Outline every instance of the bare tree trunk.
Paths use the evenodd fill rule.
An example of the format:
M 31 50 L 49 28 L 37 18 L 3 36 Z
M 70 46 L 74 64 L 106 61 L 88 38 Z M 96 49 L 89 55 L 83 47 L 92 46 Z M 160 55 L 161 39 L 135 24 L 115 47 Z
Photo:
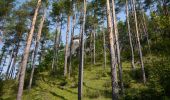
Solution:
M 65 56 L 64 69 L 64 75 L 66 78 L 67 72 L 67 65 L 68 51 L 68 42 L 69 36 L 70 22 L 70 16 L 68 16 L 67 21 L 67 27 L 66 38 L 65 51 Z
M 53 41 L 55 41 L 54 45 L 54 49 L 53 52 L 54 52 L 52 64 L 52 69 L 53 71 L 57 70 L 58 58 L 58 52 L 61 39 L 60 40 L 61 36 L 62 22 L 62 15 L 59 17 L 57 17 L 57 20 L 61 20 L 59 21 L 60 23 L 61 24 L 57 25 L 57 31 L 55 36 L 55 40 Z M 57 22 L 56 21 L 56 23 L 57 23 Z
M 58 67 L 58 55 L 59 51 L 58 53 L 59 49 L 61 40 L 61 34 L 62 30 L 61 32 L 62 28 L 62 24 L 63 26 L 62 19 L 62 15 L 61 13 L 60 20 L 60 27 L 58 28 L 59 32 L 58 30 L 59 33 L 57 45 L 56 56 L 56 71 Z
M 132 41 L 132 35 L 130 29 L 129 16 L 129 11 L 128 4 L 128 0 L 126 0 L 126 13 L 127 25 L 129 38 L 129 41 L 131 49 L 131 60 L 132 70 L 135 70 L 134 55 L 134 51 Z
M 96 30 L 94 29 L 95 32 L 93 32 L 93 58 L 94 56 L 93 61 L 94 66 L 96 62 L 95 56 L 96 52 L 95 53 L 96 49 L 95 50 L 96 46 L 95 48 L 96 40 L 95 41 L 96 38 Z
M 80 22 L 80 26 L 79 39 L 79 50 L 78 59 L 80 59 L 80 50 L 81 44 L 81 40 L 82 28 L 82 24 Z M 84 16 L 82 14 L 79 16 Z
M 35 52 L 35 48 L 29 53 L 31 53 L 31 57 L 29 57 L 28 64 L 29 64 L 31 65 L 26 65 L 28 66 L 26 67 L 31 69 L 32 68 L 34 56 Z M 34 43 L 35 41 L 34 46 L 36 43 L 36 38 L 35 40 Z
M 135 3 L 136 5 L 135 0 L 132 0 L 133 6 L 134 15 L 135 19 L 135 23 L 136 33 L 138 46 L 140 58 L 141 65 L 143 80 L 144 85 L 146 82 L 145 72 L 144 67 L 143 59 L 141 47 L 139 36 L 138 27 L 137 17 L 136 12 Z
M 70 62 L 69 65 L 69 77 L 68 75 L 69 79 L 72 72 L 72 55 L 73 41 L 74 33 L 76 21 L 76 17 L 75 8 L 75 4 L 73 0 L 73 11 L 74 13 L 72 21 L 73 21 L 72 24 L 71 38 L 70 45 L 70 49 L 69 62 Z
M 6 73 L 6 79 L 9 79 L 9 76 L 8 78 L 10 70 L 11 69 L 11 65 L 13 60 L 14 54 L 14 49 L 12 49 L 10 58 L 8 66 Z
M 149 51 L 150 55 L 151 53 L 150 44 L 149 40 L 149 36 L 147 28 L 146 21 L 144 13 L 144 12 L 143 10 L 142 15 L 143 23 L 142 23 L 145 34 L 147 40 Z
M 20 37 L 16 48 L 16 50 L 14 55 L 13 62 L 11 68 L 12 68 L 10 73 L 10 77 L 14 76 L 13 75 L 14 70 L 15 72 L 15 65 L 17 60 L 17 56 L 19 51 L 20 41 Z
M 119 78 L 120 82 L 121 94 L 125 93 L 124 92 L 124 89 L 122 75 L 123 71 L 122 73 L 122 64 L 120 56 L 120 52 L 119 41 L 118 37 L 119 33 L 118 32 L 117 23 L 115 11 L 115 4 L 114 0 L 112 0 L 112 5 L 113 11 L 112 9 L 113 13 L 113 23 L 115 38 L 116 45 L 116 49 L 117 53 L 116 51 L 117 57 L 118 66 L 119 72 Z
M 78 100 L 82 100 L 82 96 L 83 86 L 83 74 L 84 60 L 84 39 L 85 29 L 86 15 L 86 0 L 84 0 L 84 14 L 83 19 L 82 30 L 79 31 L 82 31 L 81 34 L 80 51 L 80 56 L 79 67 L 78 82 Z
M 44 49 L 45 39 L 41 41 L 41 52 L 39 58 L 39 65 L 42 61 L 42 59 L 44 54 L 42 53 L 44 53 Z
M 93 63 L 93 54 L 92 50 L 93 52 L 92 41 L 93 35 L 91 31 L 90 36 L 90 48 L 91 60 L 91 67 Z
M 55 33 L 54 46 L 53 54 L 52 67 L 52 71 L 56 70 L 55 69 L 54 66 L 55 68 L 56 59 L 56 55 L 57 43 L 58 36 L 58 32 Z
M 46 14 L 46 10 L 44 10 L 44 13 L 42 17 L 38 31 L 37 37 L 35 45 L 35 50 L 33 58 L 32 67 L 32 71 L 31 72 L 29 84 L 28 88 L 30 91 L 31 87 L 33 78 L 35 67 L 36 55 L 37 57 L 38 52 L 39 44 L 42 32 L 43 25 L 45 20 Z
M 2 53 L 0 57 L 0 67 L 2 63 L 2 60 L 4 56 L 6 49 L 6 47 L 5 44 L 2 48 Z
M 1 50 L 2 50 L 2 53 L 0 57 L 0 76 L 2 74 L 3 70 L 3 66 L 1 66 L 3 59 L 4 56 L 6 51 L 6 47 L 5 44 L 4 45 Z
M 107 25 L 108 29 L 109 36 L 110 50 L 110 55 L 111 59 L 110 57 L 111 67 L 111 73 L 112 87 L 112 100 L 117 100 L 118 98 L 118 91 L 119 93 L 118 89 L 119 90 L 118 88 L 117 75 L 116 65 L 117 63 L 115 55 L 115 47 L 114 49 L 115 38 L 113 34 L 113 26 L 111 18 L 110 7 L 110 5 L 109 0 L 107 0 L 106 4 L 107 8 L 107 23 L 108 27 Z
M 3 66 L 7 65 L 6 64 L 6 59 L 8 58 L 7 55 L 9 54 L 6 53 L 4 58 L 5 58 L 2 65 Z
M 106 69 L 106 42 L 105 38 L 106 38 L 104 30 L 104 28 L 102 28 L 103 32 L 102 31 L 103 35 L 103 50 L 104 62 L 104 69 Z M 103 24 L 103 26 L 104 26 L 104 25 Z
M 23 56 L 22 55 L 21 60 L 18 67 L 19 67 L 18 70 L 16 77 L 16 81 L 19 81 L 19 79 L 21 71 L 21 65 L 23 60 Z
M 26 70 L 27 62 L 29 54 L 29 51 L 31 44 L 34 31 L 34 27 L 36 22 L 37 17 L 39 8 L 41 4 L 41 0 L 38 0 L 37 6 L 35 10 L 34 16 L 33 17 L 31 29 L 28 35 L 27 43 L 25 48 L 24 53 L 23 60 L 21 66 L 21 72 L 19 80 L 18 92 L 17 96 L 17 100 L 21 100 L 22 98 L 23 89 L 24 85 L 25 72 Z

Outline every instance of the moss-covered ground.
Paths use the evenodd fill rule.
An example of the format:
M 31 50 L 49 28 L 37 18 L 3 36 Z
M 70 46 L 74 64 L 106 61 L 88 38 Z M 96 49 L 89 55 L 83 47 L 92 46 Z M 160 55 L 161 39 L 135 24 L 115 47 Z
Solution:
M 77 76 L 75 76 L 75 78 L 66 79 L 62 78 L 52 77 L 50 76 L 49 72 L 41 72 L 36 79 L 36 86 L 35 84 L 29 92 L 28 89 L 25 89 L 23 95 L 23 100 L 77 100 Z M 86 65 L 84 71 L 83 93 L 83 100 L 111 100 L 111 83 L 110 70 L 110 66 L 106 66 L 105 70 L 102 63 L 98 63 L 94 66 L 95 65 Z M 135 95 L 139 93 L 146 88 L 140 80 L 139 81 L 135 79 L 131 76 L 131 67 L 129 62 L 124 62 L 123 65 L 123 75 L 125 90 L 126 95 Z M 1 97 L 2 100 L 15 100 L 17 91 L 17 86 L 15 80 L 11 81 L 9 81 L 3 82 L 3 94 Z

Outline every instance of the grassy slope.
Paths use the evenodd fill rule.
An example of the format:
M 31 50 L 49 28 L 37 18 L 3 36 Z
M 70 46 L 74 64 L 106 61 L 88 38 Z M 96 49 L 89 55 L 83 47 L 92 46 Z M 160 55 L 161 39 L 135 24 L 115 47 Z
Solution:
M 50 77 L 48 73 L 44 71 L 36 81 L 37 82 L 35 83 L 39 85 L 34 86 L 30 92 L 27 91 L 29 90 L 25 90 L 24 93 L 23 100 L 77 100 L 77 83 L 74 79 L 70 79 L 68 83 L 66 85 L 65 81 L 63 81 L 62 77 L 61 79 L 55 78 Z M 111 86 L 110 70 L 109 66 L 107 66 L 105 72 L 104 70 L 101 63 L 99 63 L 94 66 L 89 67 L 90 65 L 85 66 L 84 75 L 84 79 L 83 96 L 84 100 L 111 100 Z M 126 62 L 127 63 L 123 63 L 124 79 L 125 86 L 126 90 L 125 93 L 131 93 L 128 95 L 134 95 L 141 91 L 139 90 L 142 89 L 146 88 L 142 83 L 135 80 L 130 77 L 129 73 L 131 72 L 130 69 L 130 64 Z M 7 89 L 4 89 L 4 95 L 2 96 L 2 100 L 14 100 L 16 96 L 15 94 L 16 94 L 17 89 L 15 84 L 14 83 L 13 85 L 14 81 L 9 81 L 5 83 L 3 87 Z M 14 91 L 11 91 L 11 89 L 14 89 Z M 135 94 L 134 92 L 135 90 Z

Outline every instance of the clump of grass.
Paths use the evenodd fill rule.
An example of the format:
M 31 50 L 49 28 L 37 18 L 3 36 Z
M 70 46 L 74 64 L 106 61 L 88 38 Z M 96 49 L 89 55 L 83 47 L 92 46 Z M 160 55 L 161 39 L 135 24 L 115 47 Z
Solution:
M 109 80 L 107 81 L 103 84 L 103 87 L 108 88 L 112 87 L 111 86 L 111 81 Z
M 86 97 L 93 98 L 98 98 L 99 97 L 101 93 L 100 94 L 100 90 L 98 90 L 86 89 L 85 94 Z
M 108 75 L 105 71 L 102 73 L 102 77 L 108 77 Z
M 96 76 L 95 79 L 97 79 L 97 80 L 102 78 L 103 77 L 107 77 L 108 76 L 106 72 L 102 70 L 100 70 L 96 72 Z

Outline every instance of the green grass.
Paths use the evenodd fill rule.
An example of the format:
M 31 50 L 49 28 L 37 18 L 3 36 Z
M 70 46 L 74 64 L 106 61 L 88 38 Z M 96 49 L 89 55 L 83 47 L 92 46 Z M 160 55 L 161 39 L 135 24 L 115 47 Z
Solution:
M 32 87 L 31 91 L 27 91 L 29 90 L 25 89 L 23 95 L 23 100 L 77 100 L 77 79 L 73 79 L 73 78 L 65 80 L 63 78 L 51 77 L 48 72 L 42 72 L 36 80 L 36 85 Z M 83 96 L 84 100 L 111 100 L 111 85 L 110 68 L 108 65 L 104 71 L 102 64 L 100 63 L 98 63 L 94 66 L 88 65 L 85 66 L 84 74 L 83 91 Z M 127 95 L 132 95 L 135 90 L 136 93 L 134 94 L 136 94 L 142 90 L 140 89 L 144 89 L 146 88 L 141 82 L 137 81 L 130 76 L 130 75 L 131 70 L 130 63 L 126 62 L 124 63 L 123 64 L 123 69 L 124 75 L 123 75 L 125 86 L 127 84 L 125 93 L 130 93 Z M 15 100 L 16 96 L 16 92 L 12 92 L 12 89 L 17 86 L 15 83 L 14 85 L 12 81 L 7 81 L 5 85 L 3 86 L 7 88 L 8 89 L 3 88 L 5 92 L 1 98 L 3 99 L 1 100 Z M 11 87 L 7 87 L 8 84 Z M 17 90 L 18 89 L 14 90 L 17 91 Z

